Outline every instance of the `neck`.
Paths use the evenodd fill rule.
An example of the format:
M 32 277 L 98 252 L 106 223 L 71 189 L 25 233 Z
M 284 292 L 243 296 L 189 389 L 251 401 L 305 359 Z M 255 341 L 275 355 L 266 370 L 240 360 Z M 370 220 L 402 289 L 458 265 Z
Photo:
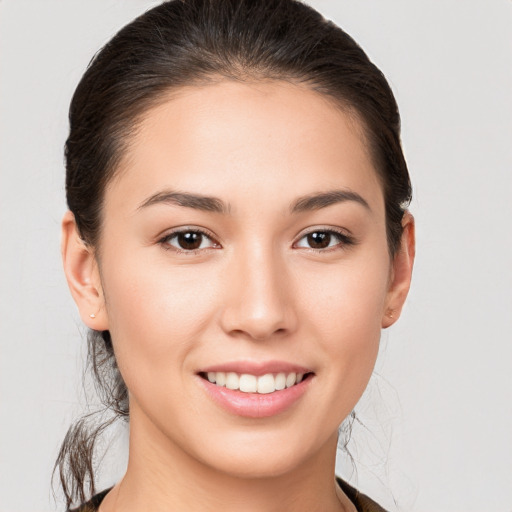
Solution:
M 160 512 L 171 510 L 193 512 L 216 512 L 221 507 L 224 512 L 276 512 L 284 510 L 292 510 L 299 512 L 356 510 L 335 483 L 334 474 L 337 436 L 333 436 L 320 451 L 291 470 L 281 474 L 261 476 L 239 476 L 220 471 L 191 456 L 154 426 L 135 406 L 131 411 L 130 442 L 130 455 L 127 471 L 123 479 L 106 497 L 101 507 L 100 512 L 133 512 L 143 510 Z

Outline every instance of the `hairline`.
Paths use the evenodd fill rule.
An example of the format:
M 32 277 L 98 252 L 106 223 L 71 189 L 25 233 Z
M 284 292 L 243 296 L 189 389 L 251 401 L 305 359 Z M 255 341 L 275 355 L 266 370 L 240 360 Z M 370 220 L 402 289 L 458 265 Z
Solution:
M 314 93 L 330 106 L 346 116 L 350 127 L 361 141 L 363 148 L 371 163 L 381 189 L 386 204 L 386 191 L 384 178 L 379 170 L 378 157 L 373 149 L 372 136 L 372 131 L 363 115 L 356 106 L 347 99 L 342 99 L 325 90 L 320 83 L 312 78 L 305 78 L 284 73 L 272 75 L 262 72 L 244 70 L 238 73 L 204 73 L 200 77 L 189 80 L 185 83 L 167 87 L 139 101 L 136 105 L 133 114 L 125 116 L 121 128 L 121 142 L 108 166 L 107 172 L 108 178 L 103 189 L 98 215 L 99 227 L 93 250 L 99 262 L 102 235 L 104 203 L 107 192 L 123 175 L 123 171 L 130 163 L 130 150 L 144 121 L 152 112 L 167 102 L 177 99 L 188 91 L 196 90 L 202 88 L 232 82 L 248 85 L 255 84 L 277 84 L 282 83 L 289 84 Z M 390 240 L 386 241 L 391 252 Z

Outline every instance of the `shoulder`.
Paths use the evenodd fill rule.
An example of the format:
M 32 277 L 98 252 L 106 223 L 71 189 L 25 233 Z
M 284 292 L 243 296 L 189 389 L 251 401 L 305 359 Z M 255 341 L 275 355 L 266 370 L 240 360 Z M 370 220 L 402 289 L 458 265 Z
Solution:
M 351 486 L 340 478 L 337 476 L 337 482 L 343 491 L 354 504 L 356 507 L 358 512 L 387 512 L 383 508 L 367 496 Z M 107 489 L 96 495 L 90 500 L 77 508 L 68 510 L 68 512 L 97 512 L 100 505 L 106 495 L 111 489 Z
M 108 492 L 110 491 L 110 488 L 97 494 L 87 502 L 74 509 L 70 509 L 66 512 L 97 512 L 98 508 Z
M 360 492 L 341 479 L 342 478 L 337 477 L 336 479 L 338 484 L 343 491 L 354 504 L 358 512 L 387 512 L 383 508 L 370 498 L 364 494 Z

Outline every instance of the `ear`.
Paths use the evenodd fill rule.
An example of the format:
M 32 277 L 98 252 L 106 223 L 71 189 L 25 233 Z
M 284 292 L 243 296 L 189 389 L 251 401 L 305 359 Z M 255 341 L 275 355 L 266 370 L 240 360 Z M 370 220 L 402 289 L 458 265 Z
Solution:
M 393 260 L 392 264 L 389 287 L 382 319 L 382 328 L 387 328 L 396 322 L 400 315 L 408 293 L 410 286 L 415 255 L 415 225 L 413 215 L 406 211 L 403 218 L 402 223 L 403 230 L 400 247 Z
M 103 292 L 98 265 L 92 248 L 87 246 L 79 235 L 73 213 L 68 210 L 62 219 L 61 252 L 65 275 L 72 295 L 78 307 L 82 321 L 90 328 L 99 331 L 108 330 L 108 320 L 105 307 Z

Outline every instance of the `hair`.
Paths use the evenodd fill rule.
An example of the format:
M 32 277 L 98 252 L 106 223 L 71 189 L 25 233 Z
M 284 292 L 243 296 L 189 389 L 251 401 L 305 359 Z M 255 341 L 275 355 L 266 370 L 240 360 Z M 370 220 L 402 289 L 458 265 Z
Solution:
M 411 184 L 400 141 L 400 117 L 394 96 L 384 76 L 351 37 L 312 8 L 296 0 L 171 0 L 151 9 L 124 27 L 95 55 L 78 85 L 72 99 L 69 112 L 70 131 L 65 146 L 67 204 L 74 215 L 79 235 L 87 245 L 100 255 L 103 199 L 106 187 L 115 176 L 124 153 L 148 109 L 168 100 L 171 92 L 185 86 L 205 85 L 223 80 L 245 81 L 278 80 L 304 85 L 332 100 L 334 104 L 356 116 L 363 128 L 365 140 L 383 189 L 389 254 L 392 258 L 400 248 L 403 215 L 411 199 Z M 83 502 L 95 492 L 94 448 L 98 437 L 114 419 L 129 417 L 128 392 L 117 366 L 110 333 L 91 330 L 88 335 L 88 359 L 104 410 L 113 411 L 113 418 L 91 428 L 86 415 L 70 428 L 62 445 L 55 467 L 58 471 L 68 507 L 75 501 Z

